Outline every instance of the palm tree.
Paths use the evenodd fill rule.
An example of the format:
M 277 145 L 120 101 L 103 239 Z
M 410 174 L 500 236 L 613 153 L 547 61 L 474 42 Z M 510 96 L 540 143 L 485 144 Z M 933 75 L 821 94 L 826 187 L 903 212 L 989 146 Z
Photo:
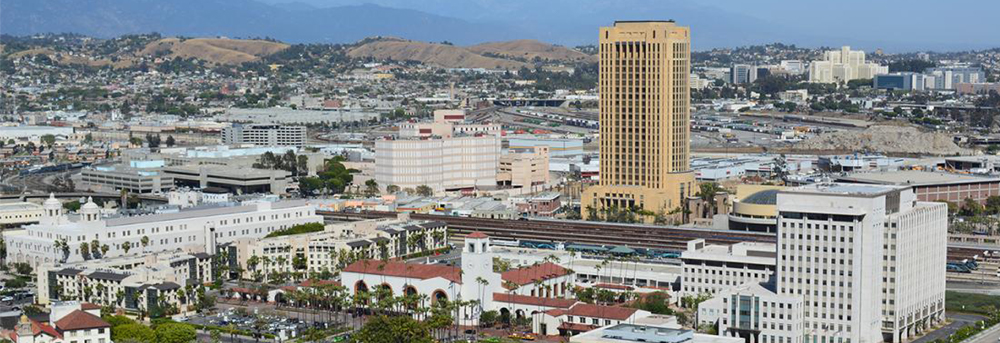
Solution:
M 142 252 L 145 253 L 146 251 L 146 247 L 150 244 L 150 240 L 148 236 L 143 236 L 140 240 L 143 250 Z

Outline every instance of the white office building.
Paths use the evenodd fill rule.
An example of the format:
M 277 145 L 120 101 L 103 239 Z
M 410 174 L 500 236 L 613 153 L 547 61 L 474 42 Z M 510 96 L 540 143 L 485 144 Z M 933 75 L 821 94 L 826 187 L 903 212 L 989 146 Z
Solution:
M 389 185 L 395 185 L 403 189 L 415 189 L 423 184 L 429 187 L 436 193 L 448 191 L 467 190 L 496 187 L 497 174 L 500 155 L 500 138 L 491 135 L 431 139 L 381 140 L 375 142 L 375 180 L 383 189 Z
M 265 202 L 265 201 L 203 206 L 143 215 L 111 217 L 105 218 L 96 204 L 89 200 L 76 214 L 65 214 L 59 200 L 51 197 L 43 203 L 44 212 L 39 224 L 25 226 L 24 229 L 4 232 L 8 262 L 24 262 L 36 267 L 44 263 L 75 262 L 98 257 L 92 252 L 81 251 L 85 242 L 88 247 L 96 241 L 99 245 L 108 247 L 106 255 L 100 258 L 152 252 L 199 249 L 213 255 L 217 245 L 234 241 L 239 238 L 261 238 L 271 232 L 306 223 L 323 223 L 323 218 L 315 213 L 315 208 L 302 201 Z M 68 249 L 58 249 L 54 246 L 56 241 L 66 241 Z M 125 245 L 132 248 L 126 253 Z
M 917 331 L 944 318 L 937 306 L 938 295 L 943 299 L 944 270 L 946 215 L 945 204 L 919 203 L 909 187 L 841 184 L 817 184 L 780 192 L 778 196 L 778 267 L 777 288 L 780 295 L 801 297 L 804 304 L 804 331 L 806 342 L 866 343 L 883 341 L 883 329 L 903 331 L 894 338 Z M 900 320 L 898 316 L 914 316 L 914 320 Z M 926 292 L 913 287 L 927 287 Z
M 266 146 L 304 146 L 307 138 L 307 132 L 306 127 L 300 126 L 291 126 L 276 124 L 233 124 L 235 125 L 223 129 L 221 137 L 222 143 L 227 145 L 238 144 L 250 144 Z

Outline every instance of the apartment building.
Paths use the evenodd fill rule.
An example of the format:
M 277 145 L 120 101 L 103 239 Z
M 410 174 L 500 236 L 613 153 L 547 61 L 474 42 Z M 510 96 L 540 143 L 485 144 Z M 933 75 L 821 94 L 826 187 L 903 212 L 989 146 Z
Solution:
M 183 289 L 189 291 L 213 280 L 214 256 L 201 252 L 172 251 L 143 255 L 131 255 L 105 259 L 62 264 L 44 264 L 36 270 L 38 291 L 37 302 L 42 305 L 60 301 L 77 300 L 118 308 L 128 311 L 148 311 L 151 303 L 155 304 L 159 303 L 182 310 L 186 310 L 191 298 L 185 293 L 183 297 L 178 292 Z
M 292 275 L 298 273 L 301 277 L 291 279 L 303 279 L 313 275 L 338 272 L 347 261 L 358 259 L 393 259 L 419 252 L 440 249 L 446 246 L 448 237 L 446 224 L 442 222 L 409 220 L 404 217 L 390 220 L 383 219 L 326 225 L 324 231 L 259 239 L 239 239 L 227 245 L 231 265 L 240 267 L 243 273 L 239 278 L 264 281 L 274 279 L 277 274 Z M 256 262 L 253 267 L 246 263 L 252 259 Z

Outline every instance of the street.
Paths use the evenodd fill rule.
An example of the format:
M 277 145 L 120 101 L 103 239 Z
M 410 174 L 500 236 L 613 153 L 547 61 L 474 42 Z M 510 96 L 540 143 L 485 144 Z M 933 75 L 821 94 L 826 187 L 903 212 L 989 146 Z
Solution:
M 946 318 L 952 321 L 951 323 L 937 330 L 930 332 L 916 340 L 912 343 L 928 343 L 938 339 L 947 340 L 947 337 L 962 327 L 969 325 L 979 320 L 985 319 L 981 315 L 967 314 L 946 313 Z

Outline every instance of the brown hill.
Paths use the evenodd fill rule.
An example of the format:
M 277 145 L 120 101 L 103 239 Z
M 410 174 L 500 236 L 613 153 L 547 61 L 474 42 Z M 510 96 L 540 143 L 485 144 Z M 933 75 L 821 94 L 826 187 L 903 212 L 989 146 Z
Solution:
M 421 42 L 398 39 L 379 39 L 362 44 L 348 51 L 348 56 L 355 58 L 369 57 L 382 60 L 387 59 L 398 61 L 417 61 L 425 64 L 448 68 L 477 68 L 514 70 L 529 66 L 528 63 L 504 59 L 483 56 L 472 52 L 465 48 L 450 45 Z
M 238 64 L 257 60 L 261 58 L 281 51 L 289 47 L 288 44 L 259 40 L 214 39 L 208 38 L 201 38 L 181 40 L 177 38 L 166 38 L 148 44 L 139 54 L 144 55 L 164 55 L 170 57 L 195 58 L 214 64 Z
M 533 61 L 536 57 L 542 60 L 552 61 L 573 62 L 597 62 L 596 56 L 587 55 L 581 52 L 564 47 L 533 40 L 525 40 L 516 40 L 510 41 L 485 43 L 468 47 L 469 50 L 475 53 L 485 55 L 489 54 L 497 56 L 503 56 L 520 60 L 529 61 Z

